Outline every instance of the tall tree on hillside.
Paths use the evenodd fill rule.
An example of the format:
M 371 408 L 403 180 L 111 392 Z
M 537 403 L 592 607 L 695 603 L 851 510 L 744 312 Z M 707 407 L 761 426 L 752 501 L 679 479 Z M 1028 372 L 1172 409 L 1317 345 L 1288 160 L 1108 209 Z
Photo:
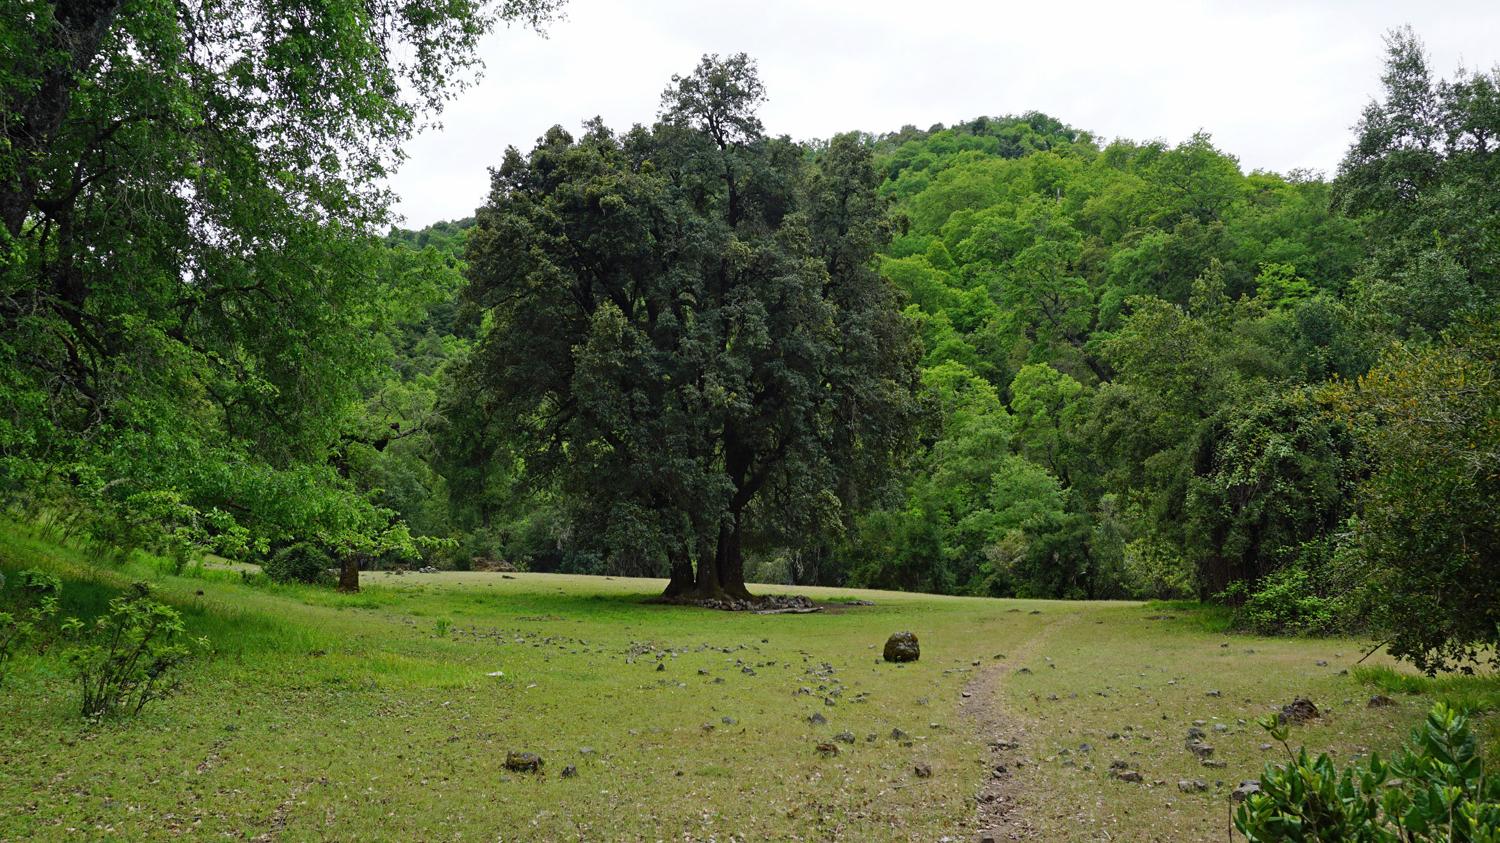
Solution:
M 1460 70 L 1452 79 L 1432 81 L 1424 46 L 1408 28 L 1389 35 L 1383 98 L 1369 104 L 1358 126 L 1358 135 L 1340 167 L 1333 198 L 1344 212 L 1365 218 L 1373 249 L 1359 280 L 1366 309 L 1400 335 L 1437 336 L 1457 319 L 1480 312 L 1500 301 L 1500 194 L 1494 187 L 1500 176 L 1500 68 L 1487 73 Z
M 671 578 L 667 594 L 746 597 L 742 547 L 749 531 L 782 532 L 796 522 L 829 524 L 828 512 L 856 504 L 909 436 L 918 351 L 913 332 L 898 310 L 896 292 L 872 267 L 886 234 L 871 153 L 855 136 L 842 136 L 814 153 L 783 138 L 766 138 L 755 110 L 765 95 L 752 62 L 742 54 L 723 59 L 711 56 L 665 91 L 660 123 L 617 136 L 595 121 L 579 140 L 554 128 L 528 156 L 509 150 L 470 241 L 468 297 L 492 318 L 466 373 L 490 418 L 502 418 L 522 432 L 527 475 L 556 482 L 570 502 L 577 529 L 614 557 L 667 565 Z

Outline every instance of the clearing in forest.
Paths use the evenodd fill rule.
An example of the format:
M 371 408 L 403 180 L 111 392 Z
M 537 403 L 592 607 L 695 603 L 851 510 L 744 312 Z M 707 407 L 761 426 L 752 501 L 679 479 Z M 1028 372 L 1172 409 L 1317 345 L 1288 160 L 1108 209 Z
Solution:
M 1264 639 L 1230 634 L 1202 611 L 1136 603 L 1083 603 L 944 597 L 842 589 L 796 588 L 826 607 L 816 614 L 754 615 L 650 604 L 662 581 L 538 574 L 460 573 L 367 576 L 363 593 L 246 585 L 237 571 L 206 572 L 195 578 L 159 576 L 140 561 L 102 574 L 71 552 L 12 533 L 0 534 L 0 570 L 45 566 L 66 575 L 65 613 L 88 613 L 131 578 L 150 578 L 216 651 L 187 672 L 181 692 L 128 720 L 88 726 L 76 715 L 76 690 L 56 655 L 19 659 L 0 699 L 0 839 L 158 838 L 185 832 L 253 839 L 716 840 L 969 840 L 989 828 L 1001 839 L 1223 840 L 1232 788 L 1277 757 L 1253 719 L 1301 695 L 1317 702 L 1323 716 L 1294 732 L 1293 741 L 1348 758 L 1397 744 L 1429 706 L 1421 696 L 1399 697 L 1393 707 L 1367 708 L 1373 689 L 1345 672 L 1362 653 L 1357 641 Z M 879 659 L 885 638 L 900 629 L 917 633 L 921 660 L 898 666 Z M 508 771 L 505 756 L 514 751 L 540 755 L 541 773 Z M 1206 760 L 1186 746 L 1194 727 L 1214 749 Z

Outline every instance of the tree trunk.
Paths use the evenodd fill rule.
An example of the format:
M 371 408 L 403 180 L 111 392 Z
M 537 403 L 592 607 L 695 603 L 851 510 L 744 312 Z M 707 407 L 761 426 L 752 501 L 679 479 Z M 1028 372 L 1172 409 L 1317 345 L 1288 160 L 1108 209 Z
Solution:
M 671 562 L 671 570 L 669 582 L 663 594 L 664 597 L 675 598 L 691 592 L 695 587 L 693 566 L 691 560 L 685 552 L 677 552 L 672 555 Z
M 341 592 L 352 593 L 360 591 L 360 562 L 362 557 L 357 554 L 346 554 L 342 560 L 337 590 Z
M 56 57 L 56 63 L 41 69 L 39 77 L 17 81 L 35 84 L 30 96 L 19 97 L 3 104 L 11 113 L 3 137 L 15 166 L 15 180 L 0 184 L 0 221 L 12 237 L 19 235 L 40 186 L 39 161 L 66 117 L 73 91 L 78 87 L 79 77 L 94 61 L 103 39 L 121 11 L 123 0 L 60 0 L 52 5 L 48 31 L 37 48 L 43 53 Z
M 719 537 L 714 543 L 707 540 L 701 541 L 698 555 L 696 589 L 697 597 L 701 599 L 720 599 L 726 596 L 720 584 L 718 558 L 723 542 L 723 528 L 721 528 Z
M 742 541 L 742 533 L 739 513 L 733 513 L 730 524 L 722 526 L 715 555 L 714 565 L 718 590 L 726 597 L 745 600 L 753 599 L 745 584 L 743 568 Z

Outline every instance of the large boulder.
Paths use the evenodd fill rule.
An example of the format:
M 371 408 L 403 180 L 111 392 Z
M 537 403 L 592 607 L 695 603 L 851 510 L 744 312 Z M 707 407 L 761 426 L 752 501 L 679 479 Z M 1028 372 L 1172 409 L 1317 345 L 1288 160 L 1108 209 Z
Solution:
M 883 656 L 886 662 L 910 662 L 918 660 L 920 653 L 917 637 L 909 631 L 903 631 L 892 634 L 884 646 Z

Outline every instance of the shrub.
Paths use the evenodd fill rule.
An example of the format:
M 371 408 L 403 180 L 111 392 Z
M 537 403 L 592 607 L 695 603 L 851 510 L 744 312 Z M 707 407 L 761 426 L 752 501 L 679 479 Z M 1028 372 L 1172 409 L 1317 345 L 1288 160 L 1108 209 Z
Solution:
M 1237 613 L 1237 624 L 1260 634 L 1316 634 L 1330 631 L 1335 622 L 1335 608 L 1332 600 L 1318 595 L 1315 586 L 1306 570 L 1294 566 L 1271 573 L 1262 580 L 1255 591 L 1245 598 Z M 1225 593 L 1231 600 L 1237 595 Z
M 0 611 L 0 687 L 4 684 L 10 659 L 22 643 L 34 638 L 39 628 L 57 612 L 61 585 L 60 579 L 54 575 L 29 568 L 16 575 L 16 591 L 21 592 L 11 611 Z M 4 591 L 5 579 L 0 575 L 0 591 Z
M 82 692 L 81 709 L 86 718 L 138 713 L 147 703 L 168 696 L 175 688 L 175 669 L 191 655 L 190 642 L 206 649 L 206 640 L 188 641 L 180 614 L 176 610 L 151 598 L 149 586 L 144 583 L 135 583 L 128 593 L 110 601 L 108 611 L 89 626 L 72 617 L 66 624 L 69 631 L 86 639 L 68 655 L 76 671 Z
M 1260 792 L 1250 794 L 1234 814 L 1234 825 L 1248 840 L 1260 843 L 1331 841 L 1356 841 L 1360 843 L 1460 843 L 1500 843 L 1500 777 L 1486 777 L 1475 739 L 1465 716 L 1439 702 L 1413 734 L 1409 745 L 1388 763 L 1373 755 L 1368 768 L 1346 767 L 1340 774 L 1326 753 L 1311 761 L 1304 747 L 1294 756 L 1286 742 L 1288 730 L 1271 716 L 1260 723 L 1287 748 L 1289 764 L 1267 767 L 1259 780 Z
M 331 582 L 329 570 L 335 565 L 328 553 L 311 543 L 300 542 L 288 546 L 275 553 L 263 566 L 263 571 L 272 581 L 280 583 L 297 582 L 319 584 Z

